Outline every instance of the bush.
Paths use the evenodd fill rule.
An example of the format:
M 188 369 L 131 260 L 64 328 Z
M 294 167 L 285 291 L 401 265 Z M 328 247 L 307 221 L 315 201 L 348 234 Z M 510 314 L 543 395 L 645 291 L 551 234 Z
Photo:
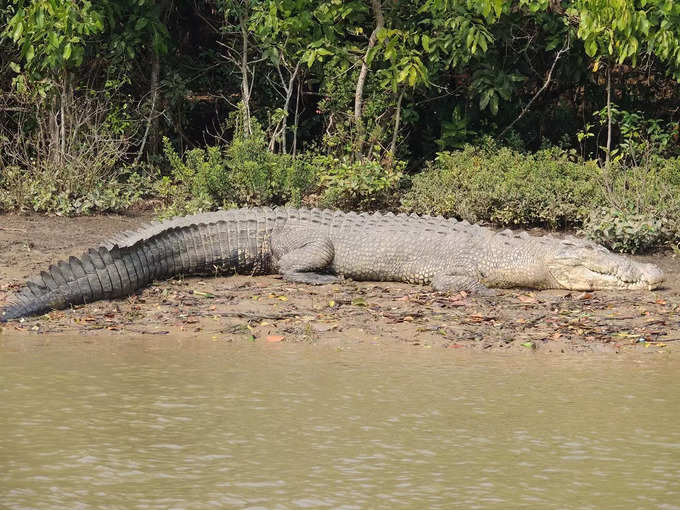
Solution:
M 84 215 L 99 212 L 120 212 L 136 204 L 146 196 L 152 194 L 154 189 L 152 176 L 126 170 L 117 172 L 106 179 L 92 183 L 83 182 L 80 186 L 68 186 L 52 173 L 35 167 L 24 170 L 14 165 L 0 170 L 0 210 L 11 211 L 50 213 L 66 216 Z
M 32 211 L 68 215 L 88 214 L 94 212 L 119 211 L 129 207 L 151 189 L 151 178 L 141 173 L 124 168 L 121 162 L 129 159 L 131 148 L 130 135 L 120 126 L 111 126 L 112 115 L 106 97 L 100 94 L 75 94 L 69 103 L 68 122 L 62 125 L 64 132 L 55 131 L 50 116 L 45 114 L 51 107 L 49 94 L 8 93 L 8 99 L 19 106 L 7 110 L 16 110 L 14 115 L 5 118 L 6 122 L 0 126 L 0 210 Z
M 313 161 L 323 169 L 320 180 L 321 191 L 320 206 L 350 210 L 369 210 L 394 209 L 398 202 L 397 194 L 403 175 L 402 171 L 405 165 L 401 162 L 384 167 L 378 161 L 351 162 L 341 160 L 329 156 L 316 156 Z
M 606 204 L 615 209 L 635 214 L 666 214 L 677 217 L 680 212 L 680 157 L 675 159 L 659 160 L 644 166 L 627 166 L 613 163 L 608 170 L 603 170 L 600 179 L 600 185 Z
M 577 163 L 568 160 L 568 154 L 558 149 L 546 149 L 533 154 L 523 154 L 508 148 L 500 148 L 488 143 L 482 147 L 467 146 L 460 152 L 440 152 L 435 161 L 427 166 L 426 170 L 413 178 L 413 185 L 402 201 L 402 209 L 407 212 L 453 216 L 473 222 L 489 222 L 500 225 L 519 226 L 539 225 L 552 227 L 579 226 L 591 209 L 602 201 L 597 180 L 599 170 L 595 162 Z
M 673 237 L 669 222 L 664 218 L 656 218 L 646 214 L 627 213 L 610 208 L 601 208 L 592 212 L 584 225 L 584 232 L 591 239 L 615 251 L 631 253 L 642 253 L 654 250 L 668 243 Z
M 263 133 L 257 132 L 247 138 L 235 138 L 226 151 L 226 161 L 231 179 L 232 193 L 231 201 L 238 205 L 299 205 L 304 197 L 316 189 L 318 178 L 318 168 L 307 158 L 294 158 L 290 155 L 270 153 Z
M 650 166 L 639 166 L 629 167 L 614 165 L 601 175 L 601 191 L 608 206 L 593 211 L 584 224 L 583 231 L 590 238 L 616 251 L 635 253 L 647 252 L 669 244 L 680 242 L 680 159 L 654 160 Z
M 187 151 L 182 159 L 176 152 L 167 138 L 164 139 L 164 150 L 171 167 L 171 176 L 164 179 L 157 188 L 161 194 L 169 203 L 162 215 L 167 216 L 192 213 L 220 208 L 271 205 L 299 205 L 304 197 L 313 190 L 318 178 L 316 168 L 303 158 L 295 159 L 288 155 L 275 154 L 268 151 L 263 133 L 257 131 L 249 137 L 236 137 L 228 148 L 215 146 Z

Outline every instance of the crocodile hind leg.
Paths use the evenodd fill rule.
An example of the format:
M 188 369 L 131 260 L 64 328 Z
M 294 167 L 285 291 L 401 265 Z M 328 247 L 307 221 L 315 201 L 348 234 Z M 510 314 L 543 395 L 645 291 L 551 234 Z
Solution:
M 338 280 L 337 276 L 323 273 L 331 264 L 334 258 L 334 249 L 331 241 L 326 238 L 317 238 L 303 243 L 302 245 L 291 250 L 284 255 L 279 260 L 279 272 L 287 281 L 317 285 L 332 283 Z

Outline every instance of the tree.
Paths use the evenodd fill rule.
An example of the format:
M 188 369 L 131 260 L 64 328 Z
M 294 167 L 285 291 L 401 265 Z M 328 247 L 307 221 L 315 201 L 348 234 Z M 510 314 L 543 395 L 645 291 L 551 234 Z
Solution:
M 115 62 L 133 62 L 138 59 L 146 59 L 150 60 L 148 98 L 149 108 L 141 141 L 140 141 L 135 162 L 139 162 L 147 149 L 150 154 L 156 154 L 159 148 L 160 140 L 157 109 L 160 99 L 161 57 L 167 54 L 170 37 L 166 24 L 171 8 L 170 0 L 116 0 L 100 2 L 101 7 L 108 31 L 106 37 L 109 52 Z
M 569 12 L 579 20 L 578 35 L 583 41 L 587 55 L 595 60 L 592 70 L 597 71 L 602 62 L 606 68 L 607 114 L 607 137 L 605 157 L 607 166 L 610 160 L 612 136 L 612 66 L 629 62 L 635 68 L 640 59 L 656 57 L 668 64 L 668 71 L 676 80 L 680 80 L 680 4 L 667 0 L 576 0 Z
M 269 145 L 271 151 L 278 142 L 281 153 L 288 153 L 288 123 L 293 95 L 297 92 L 291 152 L 295 154 L 297 147 L 297 135 L 301 80 L 307 53 L 313 49 L 312 45 L 322 37 L 322 32 L 318 23 L 314 16 L 314 9 L 317 3 L 312 0 L 265 0 L 255 5 L 250 20 L 250 29 L 260 49 L 266 65 L 271 67 L 273 79 L 269 76 L 267 81 L 272 85 L 283 100 L 283 107 L 276 110 L 278 114 Z
M 221 28 L 222 33 L 227 37 L 226 42 L 221 44 L 225 51 L 224 57 L 236 66 L 241 76 L 241 102 L 243 106 L 244 136 L 250 136 L 253 131 L 251 116 L 251 99 L 255 76 L 255 65 L 261 58 L 250 57 L 254 50 L 251 44 L 250 23 L 253 3 L 249 0 L 218 0 L 218 6 L 224 17 L 224 23 Z
M 9 21 L 3 36 L 9 36 L 20 49 L 20 63 L 13 63 L 13 70 L 18 73 L 25 71 L 30 79 L 36 82 L 42 80 L 43 84 L 39 89 L 40 96 L 46 98 L 49 105 L 50 156 L 56 161 L 61 161 L 64 155 L 69 118 L 70 103 L 73 93 L 72 70 L 78 67 L 82 64 L 88 39 L 95 34 L 103 31 L 104 27 L 101 14 L 92 8 L 90 1 L 50 0 L 14 0 L 12 3 L 15 9 L 14 15 Z

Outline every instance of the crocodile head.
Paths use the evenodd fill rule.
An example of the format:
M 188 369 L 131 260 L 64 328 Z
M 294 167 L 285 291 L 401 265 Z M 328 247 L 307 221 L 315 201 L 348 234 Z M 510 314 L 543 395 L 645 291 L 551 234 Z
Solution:
M 664 275 L 660 268 L 653 264 L 638 263 L 627 257 L 615 254 L 603 247 L 591 243 L 576 245 L 569 243 L 561 243 L 554 254 L 546 258 L 547 269 L 559 288 L 574 290 L 652 290 L 660 287 L 664 280 Z

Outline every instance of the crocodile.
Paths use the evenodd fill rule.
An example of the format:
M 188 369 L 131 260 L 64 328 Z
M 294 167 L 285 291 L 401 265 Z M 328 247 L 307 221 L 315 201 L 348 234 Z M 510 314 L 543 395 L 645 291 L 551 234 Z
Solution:
M 178 275 L 239 274 L 280 274 L 285 280 L 315 285 L 332 283 L 343 277 L 356 280 L 393 281 L 431 285 L 436 291 L 465 291 L 482 295 L 494 294 L 494 288 L 520 287 L 540 289 L 557 288 L 583 291 L 653 289 L 660 287 L 663 281 L 663 272 L 656 265 L 639 263 L 592 242 L 574 237 L 533 236 L 525 232 L 501 231 L 453 219 L 418 215 L 344 212 L 330 210 L 283 208 L 245 208 L 197 214 L 148 224 L 136 230 L 119 233 L 97 247 L 57 263 L 29 280 L 0 311 L 0 321 L 41 314 L 51 310 L 129 295 L 153 281 Z

